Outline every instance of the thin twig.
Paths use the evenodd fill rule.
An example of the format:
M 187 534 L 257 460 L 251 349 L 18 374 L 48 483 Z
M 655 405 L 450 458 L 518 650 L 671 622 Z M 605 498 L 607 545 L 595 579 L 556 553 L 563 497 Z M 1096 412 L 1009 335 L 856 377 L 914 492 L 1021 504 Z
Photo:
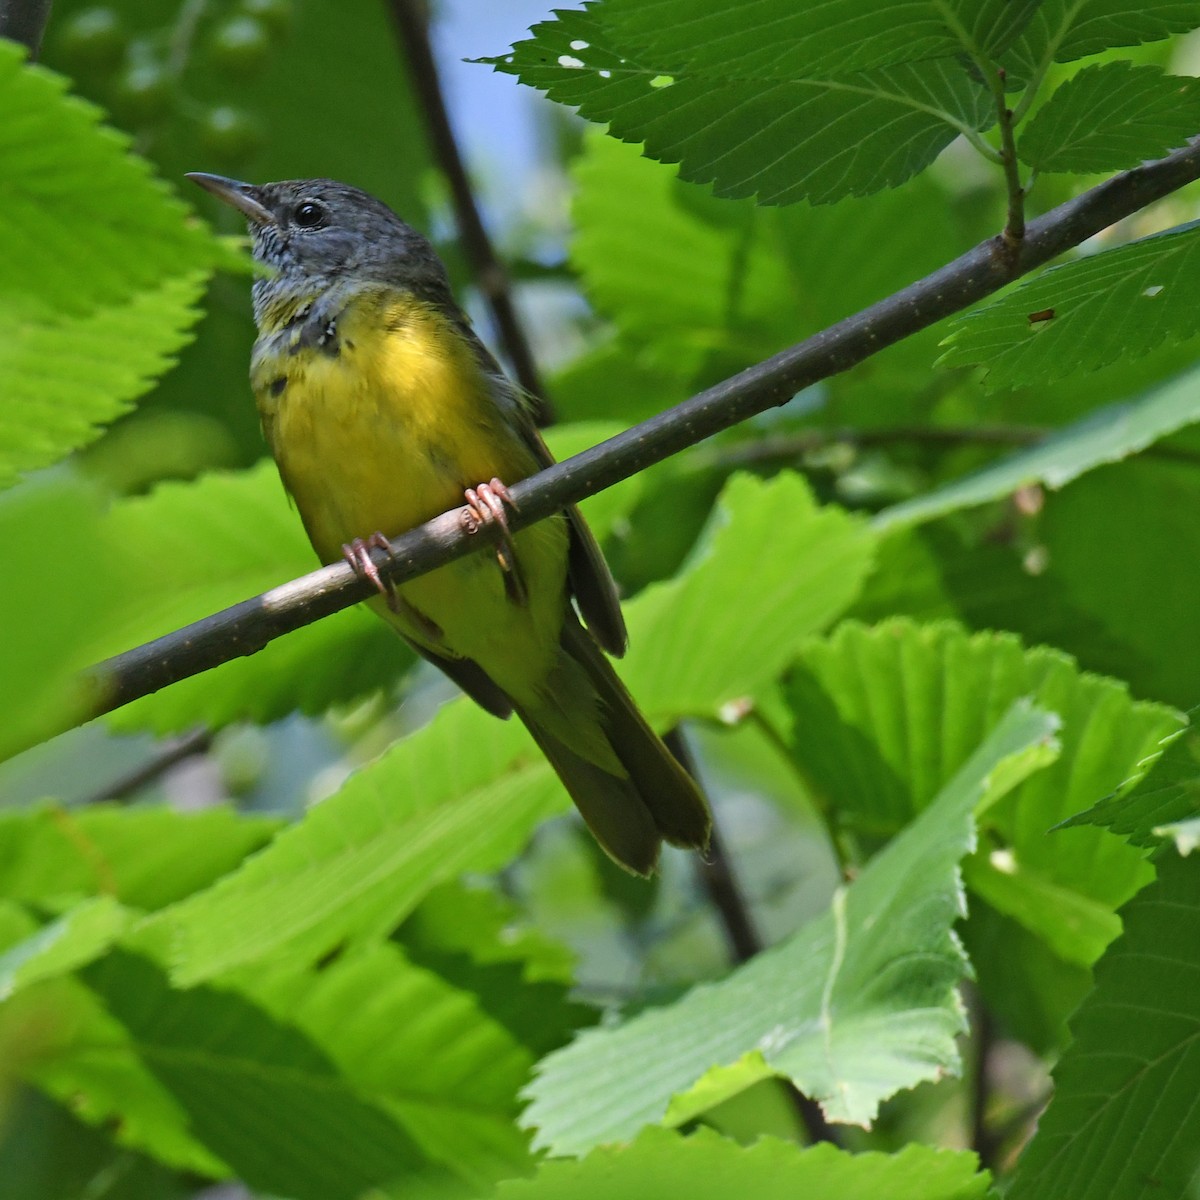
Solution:
M 868 428 L 814 429 L 772 436 L 732 446 L 719 447 L 713 451 L 709 462 L 723 466 L 733 466 L 792 460 L 832 446 L 847 445 L 864 448 L 902 443 L 911 443 L 953 447 L 965 445 L 1024 447 L 1035 444 L 1052 432 L 1048 428 L 1033 426 L 896 426 L 872 429 Z
M 38 59 L 42 40 L 51 10 L 51 0 L 0 0 L 0 38 L 5 38 L 23 45 L 29 50 L 31 61 Z
M 1003 69 L 991 68 L 986 72 L 996 105 L 1001 142 L 1001 158 L 1005 176 L 1008 201 L 1007 221 L 1002 235 L 1005 251 L 1016 260 L 1026 233 L 1025 208 L 1025 189 L 1020 176 L 1020 166 L 1016 149 L 1014 112 L 1007 106 L 1006 74 Z
M 989 1063 L 995 1038 L 994 1027 L 990 1014 L 977 993 L 972 1006 L 973 1044 L 976 1058 L 972 1066 L 970 1105 L 971 1146 L 979 1158 L 981 1168 L 990 1170 L 994 1165 L 998 1146 L 994 1133 L 988 1126 L 987 1120 L 990 1095 Z
M 748 961 L 763 949 L 763 941 L 755 926 L 743 893 L 738 882 L 715 816 L 707 856 L 696 856 L 697 869 L 701 883 L 720 920 L 734 962 L 740 964 Z M 780 1076 L 778 1080 L 810 1141 L 841 1145 L 836 1132 L 826 1119 L 820 1105 L 804 1094 L 790 1079 Z M 676 726 L 665 735 L 664 741 L 675 757 L 699 784 L 700 778 L 695 761 L 680 728 Z
M 205 753 L 212 745 L 213 735 L 210 730 L 201 728 L 172 739 L 160 746 L 148 760 L 85 798 L 82 804 L 91 805 L 111 801 L 122 800 L 155 781 L 179 763 L 189 758 Z
M 508 522 L 515 532 L 755 414 L 782 403 L 798 391 L 853 366 L 881 350 L 965 308 L 1128 215 L 1200 177 L 1200 140 L 1162 159 L 1114 177 L 1031 222 L 1015 262 L 1002 252 L 1000 238 L 989 239 L 920 281 L 645 422 L 509 488 L 517 508 Z M 273 639 L 370 596 L 373 588 L 344 563 L 324 568 L 99 664 L 92 671 L 92 716 L 234 658 L 256 652 Z M 380 550 L 373 555 L 380 572 L 399 584 L 491 543 L 490 537 L 469 535 L 459 507 L 391 541 L 392 558 Z
M 550 425 L 554 418 L 527 339 L 516 313 L 508 272 L 497 256 L 482 221 L 451 124 L 429 35 L 429 8 L 426 0 L 387 0 L 419 101 L 433 153 L 449 185 L 462 245 L 476 281 L 490 309 L 499 338 L 517 381 L 539 406 L 535 415 L 539 425 Z

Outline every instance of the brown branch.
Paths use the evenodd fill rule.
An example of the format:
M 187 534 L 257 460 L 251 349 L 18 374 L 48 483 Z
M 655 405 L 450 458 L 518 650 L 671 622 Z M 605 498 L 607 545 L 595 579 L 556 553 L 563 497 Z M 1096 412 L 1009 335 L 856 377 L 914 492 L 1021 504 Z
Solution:
M 29 50 L 31 60 L 37 60 L 42 40 L 51 9 L 51 0 L 0 0 L 0 37 L 20 43 Z
M 206 753 L 212 745 L 213 735 L 210 730 L 202 728 L 169 740 L 161 745 L 149 759 L 85 798 L 81 803 L 87 805 L 123 800 L 159 778 L 182 761 Z
M 1000 238 L 989 239 L 920 281 L 645 422 L 510 487 L 518 509 L 509 523 L 516 531 L 751 416 L 788 400 L 795 392 L 853 366 L 881 350 L 965 308 L 1128 215 L 1200 177 L 1200 140 L 1164 158 L 1114 177 L 1031 222 L 1014 264 L 999 249 Z M 345 564 L 327 567 L 104 662 L 93 669 L 93 716 L 240 655 L 253 653 L 274 638 L 368 597 L 372 590 Z M 488 539 L 467 534 L 459 508 L 393 540 L 393 562 L 378 551 L 376 565 L 397 582 L 405 581 L 483 546 Z
M 462 245 L 476 281 L 490 309 L 498 335 L 518 383 L 537 403 L 536 419 L 540 426 L 551 424 L 554 418 L 531 350 L 515 308 L 508 272 L 495 252 L 482 221 L 452 127 L 429 34 L 429 6 L 426 0 L 387 0 L 420 105 L 435 158 L 449 185 Z

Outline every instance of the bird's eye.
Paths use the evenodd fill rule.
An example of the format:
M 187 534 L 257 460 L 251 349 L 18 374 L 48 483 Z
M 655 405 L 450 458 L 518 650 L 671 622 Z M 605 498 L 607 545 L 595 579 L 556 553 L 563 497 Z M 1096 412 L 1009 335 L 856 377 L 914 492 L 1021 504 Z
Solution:
M 325 208 L 316 202 L 306 201 L 297 206 L 293 216 L 294 223 L 299 227 L 309 229 L 314 228 L 322 224 L 325 218 Z

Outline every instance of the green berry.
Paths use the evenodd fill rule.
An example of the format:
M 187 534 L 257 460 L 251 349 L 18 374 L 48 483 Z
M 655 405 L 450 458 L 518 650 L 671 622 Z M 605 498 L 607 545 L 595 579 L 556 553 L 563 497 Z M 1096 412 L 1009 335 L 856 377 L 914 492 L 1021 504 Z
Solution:
M 212 109 L 205 115 L 200 128 L 200 140 L 204 149 L 225 165 L 234 166 L 253 156 L 261 147 L 264 139 L 260 125 L 245 111 L 228 106 L 219 106 Z
M 95 7 L 82 10 L 63 21 L 53 32 L 53 47 L 65 67 L 77 74 L 90 75 L 105 75 L 116 69 L 125 54 L 128 38 L 120 17 L 114 10 L 106 7 Z
M 271 40 L 269 32 L 263 22 L 251 16 L 242 15 L 229 18 L 216 27 L 208 41 L 208 50 L 214 66 L 230 75 L 241 77 L 249 77 L 259 73 L 267 63 L 271 50 Z

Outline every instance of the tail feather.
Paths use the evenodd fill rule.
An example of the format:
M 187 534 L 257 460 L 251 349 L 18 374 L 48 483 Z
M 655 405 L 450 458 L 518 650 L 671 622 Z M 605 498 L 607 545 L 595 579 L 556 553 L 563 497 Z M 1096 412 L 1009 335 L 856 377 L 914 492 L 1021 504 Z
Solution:
M 638 874 L 649 874 L 656 864 L 662 839 L 685 848 L 706 848 L 711 830 L 711 818 L 697 786 L 645 720 L 604 654 L 571 614 L 564 623 L 563 652 L 583 669 L 583 675 L 596 693 L 595 712 L 620 774 L 599 764 L 594 753 L 579 754 L 563 739 L 558 710 L 552 719 L 539 718 L 539 712 L 518 704 L 518 713 L 553 766 L 599 842 L 617 862 Z
M 537 722 L 531 715 L 518 707 L 518 713 L 565 786 L 573 801 L 599 843 L 614 860 L 635 874 L 646 876 L 652 874 L 658 862 L 661 838 L 651 813 L 630 778 L 613 775 L 577 754 Z

